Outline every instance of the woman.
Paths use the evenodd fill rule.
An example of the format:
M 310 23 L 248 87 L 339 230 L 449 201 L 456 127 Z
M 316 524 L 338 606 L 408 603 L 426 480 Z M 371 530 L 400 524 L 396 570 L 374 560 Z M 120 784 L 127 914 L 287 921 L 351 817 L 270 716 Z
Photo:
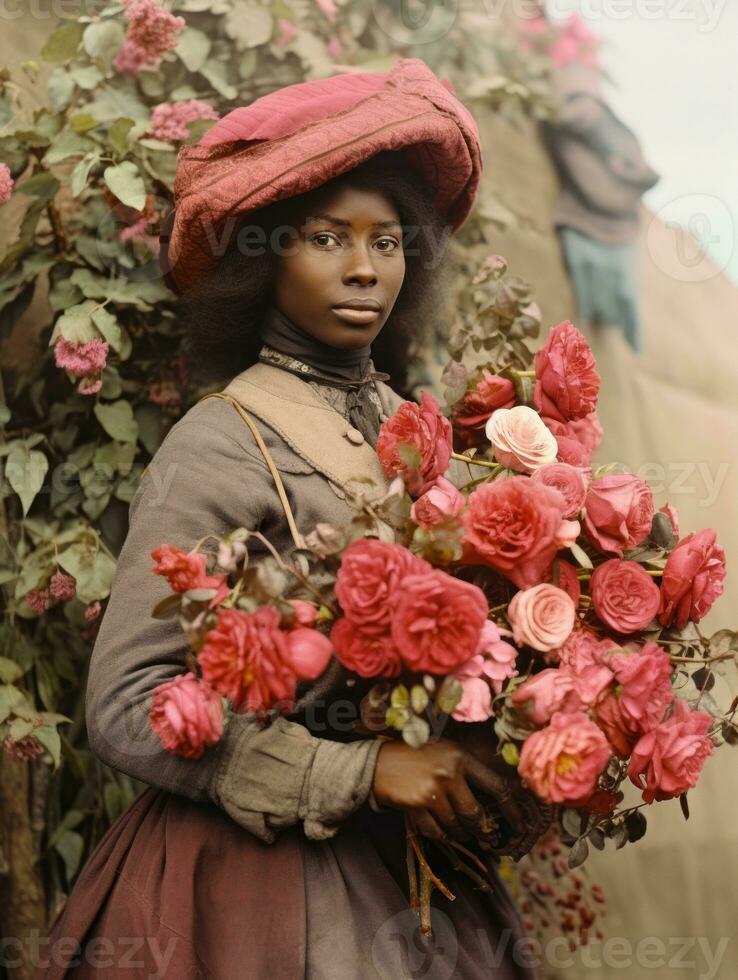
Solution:
M 93 751 L 106 763 L 151 784 L 109 830 L 86 865 L 50 937 L 43 977 L 133 976 L 325 980 L 529 976 L 514 948 L 518 918 L 492 868 L 493 890 L 484 894 L 434 856 L 434 865 L 457 895 L 453 902 L 435 893 L 432 942 L 421 943 L 407 897 L 404 816 L 431 839 L 448 835 L 467 842 L 485 832 L 478 795 L 487 792 L 522 834 L 522 815 L 505 782 L 474 753 L 444 737 L 416 751 L 403 743 L 357 738 L 342 708 L 355 706 L 359 693 L 336 663 L 301 695 L 299 710 L 263 729 L 247 714 L 229 713 L 223 738 L 196 761 L 165 753 L 149 724 L 151 690 L 182 669 L 183 637 L 176 622 L 151 618 L 152 607 L 169 589 L 151 574 L 151 550 L 163 542 L 190 550 L 207 533 L 224 534 L 238 526 L 258 529 L 286 556 L 317 524 L 349 521 L 348 487 L 386 483 L 374 451 L 379 425 L 402 401 L 374 369 L 373 349 L 401 382 L 416 325 L 433 314 L 444 230 L 458 226 L 470 208 L 481 165 L 474 121 L 421 61 L 407 58 L 388 73 L 340 76 L 283 90 L 224 117 L 198 146 L 180 153 L 173 234 L 161 259 L 171 285 L 181 293 L 195 363 L 231 380 L 223 397 L 202 399 L 172 428 L 145 474 L 131 507 L 130 527 L 91 662 L 87 696 L 88 734 Z M 203 249 L 204 235 L 233 213 L 239 217 L 222 257 Z M 283 167 L 285 153 L 293 158 L 292 175 Z

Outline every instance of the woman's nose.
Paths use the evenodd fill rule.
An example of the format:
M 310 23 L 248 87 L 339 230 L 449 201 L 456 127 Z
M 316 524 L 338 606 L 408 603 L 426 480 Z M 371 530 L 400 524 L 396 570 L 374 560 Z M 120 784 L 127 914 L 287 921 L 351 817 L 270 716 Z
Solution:
M 357 245 L 348 252 L 349 256 L 344 272 L 343 281 L 348 284 L 353 283 L 360 283 L 366 285 L 376 284 L 377 280 L 377 273 L 372 261 L 370 250 L 367 246 Z

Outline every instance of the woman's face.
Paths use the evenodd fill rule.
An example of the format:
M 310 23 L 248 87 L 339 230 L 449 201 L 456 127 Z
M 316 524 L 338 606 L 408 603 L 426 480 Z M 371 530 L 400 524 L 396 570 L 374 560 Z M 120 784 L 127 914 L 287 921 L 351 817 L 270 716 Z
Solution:
M 283 252 L 278 259 L 275 292 L 275 306 L 304 331 L 323 343 L 337 348 L 350 349 L 365 346 L 376 338 L 390 314 L 402 286 L 405 270 L 400 217 L 395 205 L 381 192 L 344 186 L 327 190 L 314 198 L 309 211 L 300 217 L 298 225 L 282 240 Z

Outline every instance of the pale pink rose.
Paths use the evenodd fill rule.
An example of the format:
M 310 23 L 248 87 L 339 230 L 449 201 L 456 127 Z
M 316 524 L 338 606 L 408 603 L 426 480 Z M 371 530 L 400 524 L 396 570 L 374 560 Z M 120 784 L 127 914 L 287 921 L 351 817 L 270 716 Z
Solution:
M 612 683 L 613 677 L 612 671 L 604 665 L 589 665 L 576 673 L 565 667 L 546 669 L 534 675 L 520 686 L 512 696 L 512 703 L 522 705 L 527 704 L 531 720 L 536 724 L 545 725 L 556 711 L 571 711 L 586 710 L 594 706 L 601 700 Z
M 442 415 L 437 400 L 428 392 L 422 391 L 420 405 L 405 401 L 381 427 L 376 447 L 376 451 L 386 475 L 391 478 L 401 475 L 409 492 L 412 496 L 418 496 L 431 487 L 438 476 L 444 475 L 448 467 L 452 449 L 452 431 L 450 422 Z
M 595 368 L 595 359 L 589 346 L 580 331 L 569 321 L 564 321 L 551 329 L 544 346 L 537 351 L 534 364 L 536 377 L 534 393 L 534 403 L 541 415 L 563 422 L 584 417 L 595 410 L 600 387 L 600 378 Z
M 456 720 L 469 723 L 486 721 L 492 714 L 492 693 L 489 684 L 482 677 L 468 676 L 458 677 L 462 688 L 462 697 L 451 714 Z
M 632 753 L 628 774 L 632 782 L 643 791 L 643 800 L 648 803 L 675 798 L 696 785 L 706 759 L 714 750 L 714 744 L 708 733 L 714 721 L 707 713 L 691 710 L 683 700 L 676 698 L 671 716 L 639 739 Z
M 573 518 L 579 514 L 583 506 L 587 490 L 587 483 L 580 469 L 563 462 L 552 462 L 532 472 L 532 479 L 538 481 L 559 491 L 565 499 L 566 504 L 564 517 Z
M 575 544 L 581 532 L 581 526 L 579 520 L 564 520 L 560 526 L 556 535 L 555 542 L 558 549 L 566 549 Z
M 509 604 L 507 614 L 512 625 L 514 639 L 517 644 L 524 644 L 542 652 L 549 651 L 560 647 L 572 631 L 576 618 L 576 608 L 570 596 L 560 588 L 548 583 L 542 583 L 527 589 L 517 592 Z
M 546 427 L 538 413 L 528 406 L 519 405 L 509 409 L 499 409 L 492 414 L 485 427 L 486 434 L 491 443 L 495 458 L 505 467 L 528 474 L 556 460 L 558 449 L 556 439 Z
M 547 802 L 574 805 L 587 799 L 595 790 L 598 779 L 608 764 L 611 752 L 604 734 L 583 712 L 561 712 L 554 714 L 549 725 L 529 736 L 523 744 L 518 770 L 521 777 L 538 797 Z
M 610 474 L 592 480 L 585 501 L 585 528 L 592 542 L 603 552 L 611 552 L 622 558 L 624 549 L 629 549 L 641 543 L 650 533 L 654 511 L 653 496 L 649 485 L 632 474 Z
M 477 650 L 483 625 L 486 620 L 488 608 L 484 593 L 477 586 L 452 576 L 438 569 L 431 568 L 428 572 L 407 576 L 393 599 L 391 635 L 405 666 L 413 671 L 445 674 L 452 671 L 470 658 Z
M 297 625 L 311 628 L 315 626 L 317 619 L 318 611 L 316 607 L 313 603 L 297 599 L 286 600 L 292 606 L 295 611 L 295 621 Z
M 416 500 L 411 507 L 411 518 L 418 525 L 427 530 L 444 521 L 458 517 L 461 513 L 465 505 L 465 499 L 462 493 L 451 483 L 443 477 L 438 476 L 431 487 Z
M 703 618 L 723 591 L 726 572 L 724 548 L 717 543 L 715 529 L 705 529 L 700 532 L 689 534 L 679 542 L 667 559 L 663 572 L 660 595 L 659 620 L 663 626 L 674 626 L 679 630 L 683 629 L 689 621 L 698 622 Z
M 616 686 L 597 707 L 596 720 L 607 736 L 612 745 L 621 757 L 627 758 L 634 743 L 640 735 L 655 727 L 662 719 L 666 709 L 673 699 L 671 680 L 672 669 L 669 657 L 658 644 L 649 641 L 640 648 L 633 646 L 612 652 L 607 661 L 609 668 L 613 672 Z
M 333 647 L 331 642 L 326 636 L 315 629 L 299 626 L 286 633 L 288 659 L 297 677 L 301 679 L 314 679 L 321 675 L 331 659 Z
M 201 757 L 206 746 L 210 746 L 219 741 L 223 730 L 223 715 L 220 695 L 205 681 L 198 681 L 194 674 L 188 673 L 177 677 L 154 688 L 150 717 L 151 726 L 166 750 L 189 759 L 196 759 Z
M 590 581 L 590 591 L 595 612 L 603 623 L 618 633 L 629 634 L 646 628 L 653 621 L 659 607 L 660 592 L 657 586 L 642 566 L 636 562 L 618 559 L 611 559 L 595 568 Z
M 521 588 L 537 584 L 549 569 L 558 549 L 557 536 L 561 530 L 565 501 L 560 492 L 524 476 L 513 476 L 481 485 L 470 496 L 463 517 L 465 532 L 465 561 L 474 564 L 486 564 L 500 572 Z
M 375 678 L 382 677 L 386 678 L 395 677 L 401 672 L 402 664 L 398 651 L 388 631 L 384 632 L 368 631 L 347 618 L 341 618 L 333 625 L 330 636 L 337 658 L 344 666 L 363 677 Z
M 66 601 L 75 597 L 76 593 L 76 581 L 74 577 L 57 570 L 52 576 L 50 582 L 50 591 L 52 596 L 61 601 Z
M 516 665 L 517 653 L 516 648 L 504 640 L 502 636 L 511 636 L 510 631 L 502 629 L 490 620 L 486 620 L 482 627 L 476 656 L 481 656 L 481 672 L 488 680 L 496 694 L 500 693 L 506 680 L 517 675 Z

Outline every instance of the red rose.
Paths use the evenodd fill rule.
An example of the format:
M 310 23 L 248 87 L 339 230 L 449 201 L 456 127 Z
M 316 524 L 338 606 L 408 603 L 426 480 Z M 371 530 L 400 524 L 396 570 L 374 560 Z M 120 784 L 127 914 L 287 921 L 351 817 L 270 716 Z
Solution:
M 375 450 L 388 477 L 402 476 L 410 495 L 417 496 L 430 487 L 438 476 L 443 476 L 448 467 L 452 449 L 452 431 L 450 422 L 441 414 L 439 404 L 433 396 L 424 391 L 419 405 L 405 401 L 390 419 L 382 425 Z
M 337 578 L 335 592 L 345 615 L 365 632 L 382 633 L 388 631 L 391 617 L 391 600 L 400 589 L 405 578 L 410 575 L 424 572 L 432 566 L 400 545 L 369 538 L 364 538 L 351 543 L 344 552 Z
M 218 588 L 226 580 L 224 575 L 208 576 L 205 571 L 206 565 L 206 556 L 201 553 L 191 552 L 187 553 L 178 548 L 168 545 L 161 545 L 150 553 L 155 562 L 154 573 L 165 577 L 174 592 L 182 593 L 192 589 L 203 588 Z
M 616 687 L 596 708 L 596 720 L 619 755 L 624 758 L 628 757 L 634 743 L 640 735 L 650 730 L 660 722 L 668 705 L 673 701 L 671 678 L 672 669 L 669 657 L 658 644 L 648 641 L 642 648 L 630 647 L 623 650 L 617 650 L 608 658 L 607 663 L 615 678 Z
M 587 493 L 584 506 L 585 514 L 584 522 L 587 533 L 594 544 L 604 552 L 611 552 L 622 558 L 624 549 L 631 548 L 643 541 L 650 533 L 654 512 L 653 496 L 649 485 L 632 474 L 610 474 L 593 480 Z
M 611 558 L 595 569 L 590 580 L 590 590 L 594 609 L 600 620 L 617 633 L 629 634 L 643 629 L 650 624 L 657 612 L 659 604 L 659 589 L 643 567 L 637 562 Z
M 154 689 L 150 715 L 151 726 L 166 750 L 189 759 L 201 758 L 205 747 L 217 743 L 223 732 L 223 719 L 220 695 L 212 689 L 206 681 L 198 681 L 192 673 L 177 676 Z
M 264 606 L 249 614 L 236 609 L 220 609 L 216 626 L 207 633 L 198 656 L 204 678 L 218 691 L 229 698 L 235 707 L 244 705 L 251 710 L 268 709 L 279 701 L 290 701 L 294 698 L 297 676 L 293 667 L 287 643 L 287 634 L 280 629 L 280 615 L 274 607 Z
M 431 569 L 425 573 L 407 576 L 394 599 L 391 629 L 392 638 L 404 663 L 410 670 L 446 674 L 471 658 L 476 652 L 479 645 L 482 628 L 486 620 L 488 607 L 484 594 L 477 586 L 455 578 L 438 569 Z
M 347 618 L 342 618 L 336 622 L 332 628 L 330 638 L 333 644 L 337 658 L 346 667 L 363 677 L 394 677 L 399 674 L 402 666 L 398 652 L 389 633 L 369 633 Z
M 667 559 L 662 578 L 659 612 L 659 622 L 665 626 L 675 625 L 678 630 L 683 629 L 689 620 L 697 622 L 703 618 L 723 591 L 726 572 L 724 549 L 717 543 L 715 529 L 705 529 L 699 532 L 690 534 L 679 542 Z
M 453 426 L 462 447 L 486 446 L 488 441 L 485 435 L 485 426 L 492 413 L 499 408 L 511 408 L 515 403 L 515 392 L 513 383 L 508 379 L 496 376 L 484 369 L 482 377 L 455 408 L 452 417 Z
M 560 492 L 524 476 L 514 476 L 481 485 L 470 495 L 464 516 L 465 540 L 468 549 L 467 560 L 487 564 L 499 571 L 522 589 L 540 582 L 558 550 L 558 536 L 562 528 L 566 503 Z
M 542 415 L 563 422 L 582 418 L 595 410 L 600 386 L 600 377 L 595 369 L 595 359 L 589 346 L 580 331 L 569 321 L 565 321 L 552 328 L 544 346 L 537 351 L 534 364 L 536 379 L 534 394 L 534 404 Z
M 683 700 L 677 698 L 674 702 L 673 715 L 640 738 L 633 751 L 628 772 L 631 781 L 643 791 L 643 800 L 648 803 L 675 798 L 696 785 L 706 759 L 714 750 L 714 744 L 708 733 L 714 720 L 706 713 L 691 710 Z

